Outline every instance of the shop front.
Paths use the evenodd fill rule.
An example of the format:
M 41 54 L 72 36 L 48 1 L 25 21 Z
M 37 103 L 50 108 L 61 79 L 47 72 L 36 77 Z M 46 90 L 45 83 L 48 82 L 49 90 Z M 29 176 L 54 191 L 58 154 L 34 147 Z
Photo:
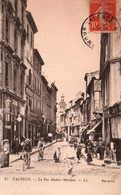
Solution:
M 111 129 L 111 142 L 112 140 L 115 144 L 116 154 L 117 164 L 121 164 L 121 102 L 119 102 L 117 103 L 111 107 L 110 108 L 110 113 Z
M 24 116 L 22 112 L 21 114 L 21 108 L 25 107 L 24 106 L 24 103 L 20 102 L 16 100 L 11 97 L 5 96 L 5 105 L 3 119 L 4 120 L 3 123 L 3 139 L 7 139 L 9 140 L 10 148 L 11 151 L 14 150 L 15 140 L 18 139 L 18 143 L 20 144 L 21 140 L 22 135 L 23 137 L 24 127 Z

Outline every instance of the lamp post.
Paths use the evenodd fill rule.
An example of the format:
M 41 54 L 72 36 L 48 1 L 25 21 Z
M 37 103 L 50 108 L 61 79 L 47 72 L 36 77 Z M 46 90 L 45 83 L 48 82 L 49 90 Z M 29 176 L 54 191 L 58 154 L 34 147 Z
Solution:
M 45 117 L 43 113 L 42 118 L 42 136 L 44 136 L 44 130 L 45 126 L 44 128 L 45 121 Z
M 20 123 L 22 120 L 21 115 L 19 113 L 17 118 L 18 124 L 18 133 L 19 143 L 20 141 Z
M 9 139 L 11 146 L 12 148 L 12 137 L 11 122 L 11 112 L 12 100 L 9 98 L 8 97 L 5 101 L 5 126 L 4 137 L 3 135 L 4 139 Z

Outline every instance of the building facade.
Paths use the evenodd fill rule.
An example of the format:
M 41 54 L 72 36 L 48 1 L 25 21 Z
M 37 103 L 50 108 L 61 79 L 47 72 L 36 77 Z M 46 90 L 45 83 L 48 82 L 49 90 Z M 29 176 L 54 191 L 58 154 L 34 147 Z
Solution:
M 56 132 L 56 128 L 57 128 L 56 124 L 56 120 L 57 104 L 56 106 L 57 102 L 57 92 L 58 90 L 54 83 L 53 83 L 49 86 L 47 81 L 44 75 L 41 76 L 42 80 L 42 95 L 41 100 L 42 98 L 41 105 L 41 110 L 43 118 L 42 130 L 42 134 L 47 140 L 48 138 L 48 134 L 50 134 L 54 139 Z
M 30 138 L 32 142 L 33 145 L 34 143 L 34 138 L 36 133 L 35 132 L 35 122 L 36 114 L 34 108 L 35 108 L 34 105 L 35 91 L 34 74 L 35 70 L 34 65 L 34 35 L 37 31 L 37 28 L 33 18 L 30 12 L 26 11 L 26 31 L 27 35 L 26 37 L 25 54 L 25 62 L 27 67 L 25 81 L 25 87 L 26 105 L 26 111 L 25 109 L 26 115 L 25 133 L 23 136 Z
M 0 151 L 2 147 L 2 143 L 3 139 L 8 139 L 10 144 L 10 148 L 12 152 L 15 137 L 19 139 L 19 145 L 24 137 L 30 138 L 33 146 L 37 144 L 37 139 L 41 136 L 43 136 L 43 124 L 47 123 L 47 132 L 53 131 L 53 134 L 55 134 L 56 128 L 56 104 L 57 88 L 53 82 L 50 87 L 46 84 L 45 90 L 44 88 L 42 74 L 42 66 L 44 63 L 42 58 L 37 49 L 34 49 L 34 35 L 37 31 L 37 27 L 31 13 L 26 10 L 27 6 L 27 0 L 1 0 L 0 3 L 0 63 L 0 99 L 1 97 L 0 106 Z
M 120 86 L 121 80 L 121 38 L 120 27 L 117 23 L 117 28 L 115 33 L 102 33 L 101 36 L 101 52 L 100 57 L 101 55 L 100 62 L 100 77 L 102 81 L 102 95 L 103 115 L 103 131 L 102 129 L 103 136 L 103 140 L 107 146 L 111 141 L 114 141 L 117 149 L 117 153 L 120 157 L 120 162 L 121 160 L 121 109 L 121 84 Z M 120 20 L 121 18 L 121 3 L 119 0 L 117 8 L 117 18 L 121 26 Z
M 0 69 L 0 85 L 1 103 L 0 107 L 2 119 L 1 124 L 1 129 L 0 142 L 1 144 L 3 139 L 9 139 L 11 149 L 13 144 L 14 136 L 18 137 L 20 143 L 20 137 L 24 130 L 24 108 L 26 99 L 25 98 L 25 89 L 24 85 L 26 65 L 25 66 L 24 50 L 26 39 L 26 27 L 25 23 L 26 19 L 26 1 L 7 1 L 3 0 L 5 1 L 0 1 L 0 27 L 1 25 L 0 32 Z

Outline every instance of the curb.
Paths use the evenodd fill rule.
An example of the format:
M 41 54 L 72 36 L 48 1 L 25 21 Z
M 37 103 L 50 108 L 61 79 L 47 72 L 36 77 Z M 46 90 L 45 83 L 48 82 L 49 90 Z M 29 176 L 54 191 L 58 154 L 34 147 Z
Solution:
M 58 142 L 56 141 L 54 141 L 44 146 L 44 149 Z M 10 164 L 11 164 L 19 160 L 21 160 L 21 157 L 18 158 L 10 162 Z M 37 152 L 39 151 L 37 150 L 34 151 L 29 154 L 32 155 Z
M 90 165 L 95 166 L 107 168 L 112 169 L 121 169 L 121 166 L 109 166 L 108 164 L 104 163 L 100 164 L 102 165 L 96 164 L 92 164 L 94 163 L 90 164 Z M 83 152 L 82 155 L 83 161 L 84 159 L 86 163 L 87 162 L 86 157 Z

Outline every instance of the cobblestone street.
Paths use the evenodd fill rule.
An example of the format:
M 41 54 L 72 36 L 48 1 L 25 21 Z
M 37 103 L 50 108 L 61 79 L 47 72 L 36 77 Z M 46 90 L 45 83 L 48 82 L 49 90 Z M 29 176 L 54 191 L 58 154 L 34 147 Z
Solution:
M 17 174 L 17 175 L 21 174 L 23 175 L 30 174 L 42 176 L 64 176 L 62 177 L 67 176 L 67 167 L 65 162 L 64 161 L 64 152 L 68 144 L 67 142 L 59 142 L 45 149 L 44 155 L 44 159 L 38 162 L 38 153 L 33 154 L 31 157 L 31 164 L 30 168 L 24 171 L 22 170 L 23 168 L 23 160 L 19 160 L 13 163 L 10 163 L 10 166 L 7 168 L 0 169 L 0 173 L 1 175 L 6 174 Z M 121 171 L 120 167 L 115 167 L 117 168 L 111 167 L 105 167 L 101 166 L 102 162 L 99 161 L 97 165 L 95 162 L 96 161 L 94 158 L 92 165 L 87 165 L 87 163 L 85 160 L 85 158 L 82 158 L 80 163 L 79 164 L 76 160 L 74 167 L 74 171 L 73 172 L 75 176 L 91 176 L 89 175 L 98 176 L 96 175 L 103 176 L 112 176 L 121 173 Z M 61 148 L 61 162 L 59 163 L 55 163 L 53 157 L 54 152 L 57 145 L 58 144 Z

